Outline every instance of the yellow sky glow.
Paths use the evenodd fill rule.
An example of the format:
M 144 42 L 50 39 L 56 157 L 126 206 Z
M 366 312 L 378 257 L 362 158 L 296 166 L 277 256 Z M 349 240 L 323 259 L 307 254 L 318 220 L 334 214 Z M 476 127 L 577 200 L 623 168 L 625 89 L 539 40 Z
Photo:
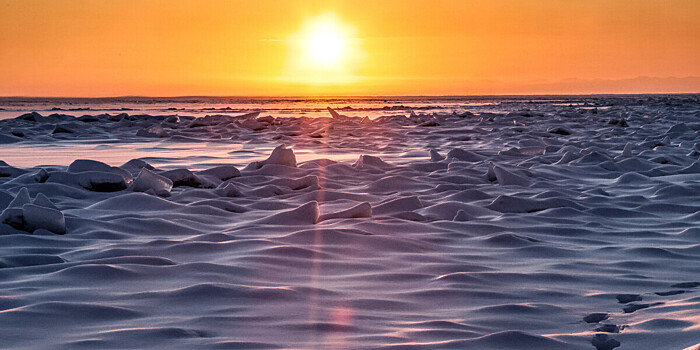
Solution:
M 700 2 L 696 0 L 528 0 L 347 0 L 171 1 L 0 0 L 0 95 L 50 96 L 187 95 L 392 95 L 635 92 L 700 92 Z

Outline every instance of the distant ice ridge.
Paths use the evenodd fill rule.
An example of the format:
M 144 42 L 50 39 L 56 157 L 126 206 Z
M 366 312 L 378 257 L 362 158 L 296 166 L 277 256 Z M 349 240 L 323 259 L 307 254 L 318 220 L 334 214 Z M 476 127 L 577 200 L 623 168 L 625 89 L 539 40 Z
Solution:
M 14 119 L 0 120 L 0 144 L 8 144 L 27 141 L 38 142 L 52 142 L 57 140 L 80 139 L 109 139 L 116 138 L 123 141 L 136 141 L 153 138 L 187 142 L 221 140 L 245 140 L 254 135 L 258 136 L 262 133 L 275 133 L 270 136 L 284 142 L 298 136 L 307 136 L 314 139 L 329 138 L 333 133 L 333 129 L 342 126 L 379 126 L 390 123 L 397 123 L 401 125 L 415 125 L 423 127 L 436 126 L 451 119 L 471 117 L 472 113 L 442 115 L 432 114 L 416 114 L 411 110 L 408 116 L 397 114 L 381 116 L 373 120 L 365 116 L 344 116 L 328 106 L 329 118 L 314 118 L 300 117 L 284 118 L 260 115 L 259 111 L 232 116 L 222 114 L 199 117 L 172 115 L 130 115 L 126 113 L 111 114 L 107 113 L 77 117 L 71 115 L 55 113 L 45 116 L 37 112 L 26 113 Z

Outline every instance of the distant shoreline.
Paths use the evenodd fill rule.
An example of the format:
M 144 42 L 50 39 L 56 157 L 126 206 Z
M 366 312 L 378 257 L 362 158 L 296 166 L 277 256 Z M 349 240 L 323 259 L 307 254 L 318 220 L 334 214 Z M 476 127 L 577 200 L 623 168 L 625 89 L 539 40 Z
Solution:
M 477 99 L 500 98 L 539 98 L 556 97 L 560 98 L 611 97 L 665 96 L 687 96 L 700 95 L 700 92 L 692 92 L 662 93 L 603 93 L 581 94 L 508 94 L 444 95 L 349 95 L 307 96 L 274 96 L 254 95 L 250 96 L 240 95 L 214 95 L 208 96 L 204 95 L 162 96 L 110 96 L 96 97 L 74 96 L 0 96 L 0 101 L 35 100 L 133 100 L 151 99 L 158 100 L 207 99 L 235 99 L 242 100 L 246 99 L 257 100 L 312 100 L 316 99 L 321 100 L 353 99 L 360 100 L 375 100 L 388 98 L 393 99 L 422 99 L 426 98 L 441 99 Z

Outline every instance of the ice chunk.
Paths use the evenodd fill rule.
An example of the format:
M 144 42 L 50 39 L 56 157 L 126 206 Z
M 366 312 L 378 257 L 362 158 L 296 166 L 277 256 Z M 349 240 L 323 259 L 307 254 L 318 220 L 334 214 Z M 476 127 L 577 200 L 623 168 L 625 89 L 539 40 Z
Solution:
M 384 168 L 391 167 L 391 165 L 385 162 L 378 157 L 367 155 L 361 155 L 358 159 L 353 165 L 354 168 L 360 169 L 364 169 L 368 167 L 371 168 Z
M 64 124 L 57 124 L 52 132 L 52 134 L 67 133 L 71 133 L 69 134 L 75 133 L 75 132 L 72 127 L 69 126 Z
M 411 211 L 422 208 L 423 206 L 418 196 L 411 196 L 407 197 L 403 197 L 387 201 L 376 206 L 373 210 L 373 214 L 385 214 L 390 213 Z
M 258 162 L 253 162 L 249 164 L 246 168 L 246 170 L 252 170 L 259 169 L 265 165 L 270 164 L 285 165 L 283 166 L 296 167 L 297 165 L 296 158 L 293 150 L 285 148 L 285 145 L 279 145 L 273 150 L 271 154 L 266 160 Z
M 22 187 L 19 191 L 15 197 L 10 202 L 4 210 L 0 214 L 0 223 L 7 224 L 19 229 L 22 229 L 24 225 L 24 221 L 22 217 L 22 208 L 25 204 L 29 204 L 31 200 L 29 193 L 26 187 Z
M 6 208 L 21 208 L 22 206 L 31 202 L 31 199 L 27 188 L 26 187 L 22 187 L 19 191 L 15 197 L 9 204 Z
M 128 114 L 124 113 L 119 113 L 121 114 L 112 115 L 108 115 L 107 118 L 110 121 L 120 121 L 126 117 L 128 117 Z
M 448 152 L 447 157 L 449 159 L 453 158 L 460 161 L 473 162 L 478 162 L 487 158 L 474 152 L 456 148 Z
M 526 178 L 522 176 L 518 175 L 506 170 L 498 165 L 493 165 L 493 172 L 495 175 L 497 180 L 500 185 L 510 185 L 521 186 L 526 187 L 530 185 L 530 181 Z
M 310 189 L 320 189 L 318 176 L 311 175 L 296 179 L 286 178 L 279 179 L 275 181 L 275 185 L 284 186 L 289 188 L 293 190 Z
M 274 149 L 268 159 L 262 162 L 265 164 L 276 164 L 283 165 L 291 167 L 296 167 L 297 165 L 296 158 L 294 153 L 292 149 L 287 149 L 284 145 L 280 145 Z
M 267 116 L 256 118 L 256 119 L 258 122 L 267 124 L 271 124 L 275 122 L 275 118 L 271 116 Z
M 41 168 L 43 169 L 39 169 L 36 173 L 32 175 L 32 178 L 35 182 L 40 183 L 47 182 L 45 181 L 49 178 L 49 174 L 45 169 Z
M 622 156 L 626 157 L 630 157 L 634 154 L 632 152 L 633 144 L 629 142 L 627 142 L 624 147 L 622 154 Z
M 434 162 L 441 161 L 445 159 L 445 156 L 440 155 L 436 150 L 431 149 L 429 150 L 430 160 Z
M 670 146 L 671 144 L 671 140 L 670 136 L 666 136 L 661 142 L 662 145 L 666 146 Z
M 581 157 L 581 155 L 572 151 L 568 151 L 564 153 L 564 154 L 555 164 L 559 165 L 564 164 L 566 164 Z
M 460 209 L 456 214 L 453 219 L 452 221 L 457 222 L 463 222 L 468 221 L 472 219 L 463 209 Z
M 68 166 L 67 172 L 74 172 L 97 171 L 111 171 L 111 166 L 101 162 L 92 160 L 82 159 L 77 159 Z
M 666 132 L 666 134 L 677 134 L 690 133 L 694 133 L 694 130 L 693 130 L 684 123 L 678 123 L 680 124 L 676 124 L 669 128 Z
M 42 193 L 38 193 L 32 203 L 33 204 L 39 206 L 53 209 L 58 210 L 58 209 L 51 200 Z
M 65 220 L 63 215 L 45 195 L 39 193 L 31 204 L 28 189 L 23 187 L 4 211 L 0 215 L 0 222 L 21 230 L 32 232 L 37 229 L 45 229 L 58 234 L 65 234 Z
M 19 116 L 15 119 L 27 120 L 28 121 L 40 122 L 44 120 L 43 116 L 37 112 L 30 112 L 32 113 L 27 113 Z
M 22 139 L 13 135 L 8 135 L 0 134 L 0 144 L 8 144 L 18 142 Z
M 80 185 L 89 190 L 97 192 L 113 192 L 123 190 L 127 188 L 127 183 L 123 176 L 116 174 L 105 172 L 85 172 L 79 174 Z
M 168 195 L 173 185 L 171 180 L 163 176 L 157 174 L 143 167 L 131 185 L 131 189 L 135 192 L 145 192 L 149 190 L 153 190 L 155 194 L 160 196 L 164 195 Z
M 430 118 L 430 119 L 423 122 L 418 125 L 418 126 L 423 127 L 432 127 L 439 126 L 441 125 L 439 121 L 435 118 Z
M 254 119 L 258 117 L 260 113 L 260 111 L 255 111 L 257 112 L 252 112 L 240 115 L 235 116 L 235 118 L 240 119 L 244 119 L 249 118 Z
M 158 138 L 169 137 L 169 133 L 159 124 L 155 124 L 147 128 L 141 129 L 137 131 L 136 136 L 141 137 L 151 137 Z
M 78 121 L 88 123 L 98 122 L 99 120 L 100 119 L 96 116 L 90 115 L 84 115 L 75 119 Z
M 259 221 L 262 223 L 278 225 L 295 225 L 314 224 L 318 222 L 319 216 L 319 207 L 317 201 L 311 201 L 296 208 L 276 214 L 270 216 Z
M 149 170 L 154 170 L 155 168 L 146 162 L 140 159 L 133 159 L 120 166 L 120 168 L 128 171 L 131 173 L 136 174 L 141 171 L 142 168 L 145 168 Z
M 182 168 L 166 171 L 158 174 L 169 179 L 172 181 L 173 187 L 186 186 L 198 188 L 198 187 L 202 187 L 203 182 L 200 178 L 187 169 Z
M 0 165 L 0 177 L 16 177 L 21 175 L 27 173 L 27 171 L 22 169 L 16 168 L 8 165 L 4 165 L 4 166 Z
M 22 208 L 22 215 L 26 226 L 25 229 L 30 232 L 32 232 L 37 229 L 45 229 L 57 234 L 65 234 L 66 230 L 65 217 L 61 211 L 54 209 L 31 204 L 25 204 Z
M 222 187 L 217 188 L 214 192 L 218 195 L 225 197 L 241 197 L 242 195 L 241 191 L 234 185 L 231 183 L 224 183 L 226 184 Z M 222 185 L 224 184 L 223 182 Z
M 593 338 L 591 339 L 590 343 L 598 350 L 611 350 L 621 345 L 621 343 L 615 339 L 609 338 L 609 336 L 605 334 L 595 334 Z
M 564 127 L 552 127 L 546 130 L 548 131 L 546 132 L 550 133 L 562 135 L 571 135 L 572 133 L 573 132 L 569 129 Z
M 9 225 L 17 229 L 23 230 L 25 225 L 22 213 L 22 208 L 5 208 L 0 215 L 0 223 Z
M 124 177 L 118 174 L 108 172 L 96 171 L 87 171 L 85 172 L 76 173 L 60 172 L 51 172 L 47 181 L 50 183 L 59 183 L 68 185 L 79 186 L 86 189 L 98 192 L 110 192 L 119 191 L 127 188 L 127 183 Z
M 229 165 L 220 166 L 201 171 L 197 172 L 198 175 L 212 176 L 222 181 L 228 180 L 232 178 L 241 176 L 240 171 L 236 167 Z
M 338 212 L 321 215 L 319 216 L 318 221 L 319 222 L 331 219 L 340 218 L 367 218 L 372 216 L 372 208 L 369 202 L 364 202 L 345 210 Z
M 327 107 L 327 110 L 332 117 L 332 118 L 337 119 L 344 117 L 339 114 L 333 109 L 331 107 Z
M 130 172 L 123 169 L 117 167 L 113 167 L 107 164 L 97 161 L 93 160 L 81 159 L 77 159 L 69 165 L 67 171 L 70 172 L 75 173 L 92 171 L 95 172 L 106 172 L 116 174 L 122 176 L 126 182 L 131 181 L 133 177 Z
M 241 126 L 244 128 L 250 129 L 256 131 L 262 130 L 266 128 L 266 125 L 254 119 L 246 119 L 241 122 Z

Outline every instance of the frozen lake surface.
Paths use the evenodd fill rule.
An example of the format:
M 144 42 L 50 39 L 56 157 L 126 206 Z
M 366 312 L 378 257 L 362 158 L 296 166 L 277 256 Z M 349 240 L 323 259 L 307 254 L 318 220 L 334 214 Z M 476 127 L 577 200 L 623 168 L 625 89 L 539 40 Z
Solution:
M 0 340 L 7 349 L 144 348 L 195 349 L 697 349 L 700 338 L 700 95 L 637 96 L 376 98 L 302 99 L 230 98 L 0 99 L 0 284 Z

